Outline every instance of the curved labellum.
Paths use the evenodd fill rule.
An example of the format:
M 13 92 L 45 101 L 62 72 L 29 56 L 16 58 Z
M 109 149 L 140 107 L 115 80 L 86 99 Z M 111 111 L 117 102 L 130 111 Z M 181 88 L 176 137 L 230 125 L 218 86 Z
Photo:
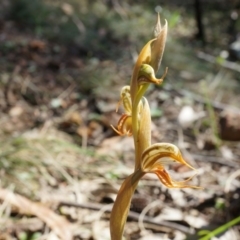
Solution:
M 166 172 L 166 170 L 161 167 L 156 166 L 155 168 L 154 166 L 151 172 L 155 173 L 158 177 L 159 179 L 163 184 L 164 185 L 169 188 L 192 188 L 201 189 L 201 187 L 191 185 L 187 184 L 195 175 L 189 178 L 184 181 L 178 181 L 178 182 L 173 180 L 170 175 Z
M 120 96 L 121 98 L 117 106 L 116 111 L 118 111 L 119 106 L 122 102 L 123 104 L 124 110 L 125 112 L 121 117 L 118 122 L 117 129 L 111 125 L 111 126 L 115 132 L 122 136 L 123 135 L 131 136 L 132 134 L 132 103 L 130 93 L 130 86 L 124 86 L 121 91 Z M 138 104 L 137 108 L 138 118 L 140 118 L 140 113 L 141 113 L 143 108 L 143 104 L 141 100 Z
M 111 126 L 115 132 L 122 136 L 124 135 L 131 136 L 132 134 L 132 117 L 126 114 L 123 114 L 119 120 L 118 122 L 117 129 L 113 126 L 111 124 Z
M 166 68 L 164 73 L 162 77 L 159 79 L 156 78 L 155 75 L 154 69 L 149 65 L 147 64 L 142 64 L 139 71 L 138 76 L 138 80 L 137 78 L 138 84 L 138 85 L 145 84 L 143 83 L 148 83 L 161 84 L 163 81 L 167 73 L 167 68 Z

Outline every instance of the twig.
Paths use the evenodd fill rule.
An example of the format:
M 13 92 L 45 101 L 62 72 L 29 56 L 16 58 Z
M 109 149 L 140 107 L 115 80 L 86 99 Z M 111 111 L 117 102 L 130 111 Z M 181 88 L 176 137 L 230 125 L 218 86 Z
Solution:
M 77 16 L 73 15 L 71 16 L 72 18 L 72 20 L 77 27 L 79 31 L 81 34 L 85 33 L 86 29 L 85 25 L 83 23 Z
M 233 182 L 233 180 L 240 176 L 240 169 L 237 170 L 229 176 L 226 182 L 224 191 L 226 192 L 224 193 L 228 193 L 230 191 L 232 182 Z
M 206 102 L 204 98 L 199 95 L 198 95 L 195 93 L 191 92 L 187 90 L 181 89 L 177 89 L 173 88 L 170 84 L 165 84 L 163 87 L 164 90 L 166 91 L 173 92 L 180 95 L 181 96 L 188 97 L 192 99 L 197 102 L 204 104 L 206 104 Z M 240 109 L 236 107 L 226 104 L 212 100 L 209 99 L 210 103 L 211 103 L 212 107 L 218 110 L 223 110 L 227 109 L 233 111 L 237 113 L 240 113 Z
M 72 239 L 72 231 L 74 227 L 74 225 L 66 220 L 65 218 L 57 214 L 52 210 L 45 206 L 41 203 L 37 202 L 34 202 L 27 198 L 18 194 L 14 193 L 11 191 L 7 189 L 0 188 L 0 199 L 4 201 L 6 201 L 17 208 L 20 213 L 27 215 L 33 215 L 37 217 L 41 220 L 57 234 L 61 239 L 68 240 Z
M 72 92 L 76 86 L 76 84 L 72 83 L 74 84 L 70 84 L 70 86 L 62 92 L 60 94 L 57 98 L 59 99 L 63 99 L 67 97 Z
M 142 211 L 139 217 L 138 221 L 139 229 L 140 227 L 141 231 L 145 231 L 146 230 L 144 224 L 144 218 L 145 218 L 148 211 L 154 207 L 158 205 L 162 204 L 162 201 L 158 199 L 154 201 L 147 205 Z
M 229 167 L 236 168 L 240 167 L 240 164 L 235 162 L 230 162 L 226 161 L 226 159 L 218 157 L 210 156 L 200 155 L 196 154 L 192 154 L 192 157 L 195 159 L 193 160 L 200 161 L 216 163 L 222 165 L 228 166 Z
M 186 234 L 190 234 L 190 235 L 195 233 L 195 230 L 191 228 L 186 227 L 177 223 L 172 222 L 164 221 L 159 222 L 159 219 L 158 221 L 152 218 L 145 216 L 143 220 L 143 222 L 157 225 L 158 226 L 163 226 L 172 229 L 177 230 Z M 138 221 L 140 214 L 135 212 L 130 211 L 128 216 L 132 219 Z
M 196 230 L 180 225 L 181 224 L 166 221 L 162 221 L 160 222 L 150 217 L 144 216 L 143 221 L 144 223 L 148 223 L 159 226 L 163 226 L 168 228 L 180 231 L 186 234 L 194 234 Z M 61 201 L 59 204 L 59 207 L 64 206 L 74 207 L 79 208 L 84 208 L 98 211 L 102 209 L 104 205 L 103 204 L 93 203 L 74 203 Z M 140 214 L 132 211 L 129 211 L 128 218 L 137 221 L 139 220 Z M 107 212 L 110 213 L 113 205 L 112 204 L 108 206 L 110 207 L 104 209 L 106 213 Z
M 200 51 L 200 52 L 197 53 L 197 57 L 204 60 L 209 62 L 212 63 L 216 63 L 228 69 L 239 72 L 240 74 L 240 65 L 236 63 L 225 60 L 222 62 L 217 62 L 217 61 L 216 57 L 213 56 Z
M 5 231 L 11 232 L 22 231 L 26 231 L 37 232 L 42 230 L 44 226 L 44 222 L 38 218 L 34 218 L 33 217 L 29 218 L 23 218 L 20 220 L 16 221 L 8 220 L 3 222 L 1 218 L 0 223 L 1 226 L 0 229 L 1 233 Z

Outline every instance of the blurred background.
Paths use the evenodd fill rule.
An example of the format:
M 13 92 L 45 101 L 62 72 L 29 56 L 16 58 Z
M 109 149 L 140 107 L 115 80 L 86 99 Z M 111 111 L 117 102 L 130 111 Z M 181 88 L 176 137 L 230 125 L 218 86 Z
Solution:
M 122 110 L 115 112 L 121 88 L 130 83 L 133 66 L 142 47 L 152 38 L 157 15 L 160 11 L 162 26 L 167 19 L 169 28 L 167 41 L 161 67 L 157 75 L 161 76 L 167 66 L 168 73 L 163 85 L 150 87 L 146 95 L 151 106 L 153 142 L 170 142 L 176 144 L 181 150 L 185 159 L 198 170 L 198 175 L 192 180 L 194 185 L 203 186 L 204 190 L 170 190 L 161 185 L 156 176 L 149 174 L 143 178 L 133 198 L 125 233 L 125 239 L 209 239 L 236 240 L 240 238 L 240 90 L 240 2 L 236 0 L 188 0 L 184 1 L 102 0 L 0 0 L 0 151 L 0 239 L 9 240 L 62 239 L 66 240 L 77 239 L 95 240 L 109 239 L 109 213 L 117 192 L 124 178 L 133 172 L 134 164 L 134 151 L 132 138 L 117 136 L 110 126 L 116 126 Z M 193 172 L 182 166 L 174 165 L 168 169 L 175 180 L 187 179 Z

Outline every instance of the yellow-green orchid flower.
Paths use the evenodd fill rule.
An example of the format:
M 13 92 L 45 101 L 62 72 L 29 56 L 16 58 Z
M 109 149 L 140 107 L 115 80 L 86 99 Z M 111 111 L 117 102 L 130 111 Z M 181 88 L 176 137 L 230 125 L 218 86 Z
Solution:
M 111 124 L 111 126 L 115 132 L 122 136 L 124 135 L 131 136 L 132 134 L 132 105 L 130 91 L 130 86 L 124 86 L 121 91 L 120 96 L 120 100 L 117 106 L 116 111 L 118 111 L 119 106 L 122 102 L 123 103 L 124 113 L 119 120 L 117 125 L 117 129 L 113 126 Z
M 139 70 L 138 79 L 138 85 L 139 85 L 137 97 L 138 99 L 139 97 L 138 104 L 134 104 L 135 108 L 132 108 L 132 102 L 130 90 L 130 86 L 124 86 L 121 91 L 120 96 L 120 100 L 117 106 L 116 112 L 117 110 L 118 112 L 118 108 L 121 103 L 123 103 L 124 113 L 119 120 L 117 125 L 117 129 L 111 125 L 111 126 L 115 132 L 122 136 L 123 135 L 131 136 L 132 134 L 132 109 L 136 108 L 137 112 L 137 118 L 139 118 L 139 114 L 141 111 L 142 107 L 142 103 L 140 100 L 145 90 L 146 86 L 150 83 L 160 84 L 163 80 L 162 78 L 158 80 L 155 76 L 155 73 L 153 69 L 150 65 L 146 64 L 142 64 Z M 163 75 L 166 75 L 166 71 L 165 74 Z
M 167 21 L 163 28 L 161 28 L 159 15 L 157 23 L 155 28 L 156 38 L 148 42 L 144 47 L 140 53 L 137 61 L 135 65 L 131 81 L 131 85 L 123 87 L 120 96 L 125 112 L 119 120 L 117 129 L 114 130 L 121 135 L 133 135 L 135 147 L 135 168 L 133 173 L 125 179 L 119 191 L 113 207 L 110 219 L 110 224 L 111 240 L 121 240 L 130 205 L 131 199 L 139 181 L 146 173 L 155 173 L 164 186 L 171 188 L 201 188 L 197 186 L 189 185 L 188 182 L 192 177 L 184 181 L 177 182 L 172 179 L 165 169 L 165 166 L 174 162 L 182 164 L 192 169 L 195 169 L 187 163 L 183 158 L 178 148 L 174 145 L 170 143 L 161 143 L 151 144 L 151 117 L 149 105 L 147 99 L 143 96 L 147 89 L 150 83 L 161 84 L 167 72 L 167 69 L 160 79 L 155 78 L 156 71 L 158 70 L 162 57 L 166 40 L 167 28 Z
M 168 25 L 166 20 L 165 24 L 163 28 L 161 26 L 159 14 L 158 15 L 157 24 L 156 24 L 154 33 L 156 38 L 153 39 L 148 42 L 143 48 L 140 53 L 134 68 L 131 80 L 131 94 L 132 102 L 134 103 L 136 99 L 136 95 L 139 89 L 139 85 L 138 81 L 139 77 L 139 73 L 142 66 L 142 64 L 146 64 L 150 65 L 153 69 L 155 73 L 158 71 L 162 58 L 164 52 L 166 39 L 167 35 Z M 161 77 L 162 81 L 166 74 L 167 70 L 166 70 L 163 77 Z
M 142 110 L 140 114 L 139 133 L 139 142 L 137 150 L 138 152 L 138 156 L 141 156 L 139 160 L 140 164 L 140 168 L 136 169 L 133 174 L 126 178 L 121 187 L 119 191 L 115 202 L 112 211 L 110 221 L 111 238 L 115 240 L 121 240 L 127 216 L 129 209 L 132 196 L 133 195 L 139 181 L 146 173 L 155 173 L 158 177 L 162 184 L 169 188 L 199 188 L 198 186 L 188 185 L 188 182 L 192 177 L 184 181 L 177 182 L 172 179 L 165 169 L 165 166 L 175 162 L 179 163 L 194 169 L 183 159 L 181 154 L 179 150 L 175 145 L 168 143 L 158 143 L 151 145 L 151 124 L 150 109 L 147 100 L 143 97 L 143 106 Z
M 132 102 L 132 130 L 134 137 L 135 152 L 136 156 L 135 166 L 135 170 L 140 167 L 140 161 L 139 163 L 140 156 L 136 150 L 139 143 L 138 134 L 139 127 L 138 116 L 139 115 L 138 110 L 138 105 L 140 101 L 147 89 L 150 83 L 161 84 L 163 80 L 167 73 L 167 68 L 163 75 L 160 79 L 156 79 L 155 75 L 160 65 L 164 50 L 166 40 L 168 25 L 166 20 L 165 24 L 163 28 L 161 26 L 159 14 L 158 15 L 157 23 L 155 29 L 155 38 L 149 41 L 143 48 L 140 53 L 134 68 L 131 80 L 130 89 L 131 96 Z

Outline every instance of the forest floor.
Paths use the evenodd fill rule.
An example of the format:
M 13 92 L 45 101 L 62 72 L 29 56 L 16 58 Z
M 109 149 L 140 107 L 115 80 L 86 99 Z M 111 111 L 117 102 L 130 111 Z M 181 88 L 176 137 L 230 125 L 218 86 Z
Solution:
M 109 239 L 109 217 L 112 205 L 123 180 L 134 170 L 134 149 L 132 137 L 117 136 L 109 125 L 117 125 L 122 109 L 117 114 L 115 110 L 119 99 L 119 92 L 122 86 L 129 84 L 133 64 L 139 50 L 126 46 L 121 49 L 127 53 L 119 59 L 103 59 L 95 57 L 83 58 L 77 48 L 42 38 L 36 37 L 32 32 L 22 32 L 15 21 L 2 20 L 0 34 L 0 106 L 1 110 L 0 119 L 0 177 L 1 181 L 0 194 L 0 239 L 4 240 L 65 239 L 93 239 L 100 240 Z M 240 239 L 240 94 L 239 65 L 218 57 L 220 53 L 210 47 L 203 48 L 187 37 L 193 33 L 186 32 L 189 26 L 182 27 L 175 31 L 170 31 L 159 76 L 168 65 L 168 74 L 162 86 L 152 86 L 147 93 L 151 109 L 153 142 L 171 142 L 180 148 L 185 160 L 198 170 L 192 181 L 193 185 L 202 186 L 203 190 L 187 189 L 166 189 L 153 174 L 148 174 L 142 179 L 132 200 L 129 216 L 125 229 L 125 239 L 200 239 L 204 240 L 211 239 L 212 235 L 224 240 Z M 194 172 L 182 166 L 174 165 L 168 169 L 173 179 L 180 180 L 193 176 Z

